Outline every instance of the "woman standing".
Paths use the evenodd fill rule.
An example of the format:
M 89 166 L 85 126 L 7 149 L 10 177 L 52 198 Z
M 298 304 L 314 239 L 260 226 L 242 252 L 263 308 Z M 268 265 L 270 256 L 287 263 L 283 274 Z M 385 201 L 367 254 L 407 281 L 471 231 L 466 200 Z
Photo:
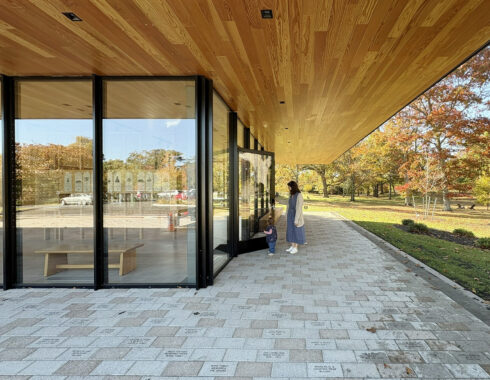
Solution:
M 287 184 L 290 192 L 290 196 L 287 211 L 287 223 L 286 238 L 287 242 L 291 243 L 291 247 L 285 251 L 293 254 L 298 253 L 298 244 L 305 244 L 305 234 L 303 212 L 303 198 L 296 182 L 295 181 L 291 181 Z

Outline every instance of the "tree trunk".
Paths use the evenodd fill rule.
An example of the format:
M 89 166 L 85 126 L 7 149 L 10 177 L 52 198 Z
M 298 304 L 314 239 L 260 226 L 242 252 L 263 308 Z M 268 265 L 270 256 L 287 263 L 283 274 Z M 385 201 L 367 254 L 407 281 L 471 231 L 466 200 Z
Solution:
M 380 186 L 380 194 L 384 194 L 384 183 L 381 183 Z
M 396 192 L 393 182 L 392 185 L 393 195 L 396 196 L 397 195 Z
M 389 200 L 393 199 L 392 198 L 391 181 L 389 184 Z
M 321 177 L 323 189 L 323 196 L 324 198 L 328 198 L 328 185 L 327 183 L 325 174 L 322 174 L 320 175 Z
M 352 175 L 351 178 L 351 196 L 350 201 L 355 201 L 355 182 L 354 175 Z
M 378 188 L 378 184 L 374 184 L 376 185 L 373 185 L 373 197 L 377 197 L 375 198 L 379 197 Z
M 407 190 L 405 190 L 405 200 L 404 202 L 405 206 L 411 206 L 411 204 L 409 194 Z M 408 178 L 408 174 L 405 174 L 404 179 L 404 183 L 407 184 L 408 184 L 409 180 Z
M 442 191 L 443 209 L 445 211 L 452 211 L 449 198 L 448 197 L 448 191 L 447 187 L 443 187 L 445 188 Z

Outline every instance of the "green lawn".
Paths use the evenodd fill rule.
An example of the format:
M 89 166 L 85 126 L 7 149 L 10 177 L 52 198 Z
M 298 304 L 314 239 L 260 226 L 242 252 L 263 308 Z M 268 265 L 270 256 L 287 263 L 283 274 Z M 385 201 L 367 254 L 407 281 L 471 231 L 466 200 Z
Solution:
M 396 228 L 393 224 L 400 224 L 401 220 L 408 218 L 424 223 L 430 227 L 452 232 L 455 228 L 464 228 L 473 232 L 479 237 L 490 237 L 490 213 L 480 206 L 475 210 L 464 209 L 451 212 L 444 212 L 438 207 L 433 218 L 424 219 L 420 217 L 420 207 L 418 213 L 414 209 L 403 205 L 403 200 L 399 198 L 391 200 L 384 198 L 361 197 L 355 202 L 350 202 L 347 197 L 335 196 L 324 198 L 316 195 L 304 194 L 306 211 L 332 211 L 340 214 L 380 237 L 470 290 L 490 302 L 490 251 L 462 245 L 424 235 L 415 235 Z M 471 204 L 471 200 L 462 200 L 457 203 Z M 284 204 L 285 199 L 279 201 Z

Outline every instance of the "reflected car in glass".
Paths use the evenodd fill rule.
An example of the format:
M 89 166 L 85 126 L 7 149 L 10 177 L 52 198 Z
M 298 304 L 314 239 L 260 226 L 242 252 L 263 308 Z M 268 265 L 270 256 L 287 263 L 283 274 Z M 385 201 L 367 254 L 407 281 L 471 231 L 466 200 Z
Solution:
M 93 200 L 92 195 L 86 194 L 71 194 L 70 196 L 61 198 L 61 202 L 60 202 L 62 206 L 67 205 L 89 205 L 93 203 Z
M 158 197 L 163 198 L 169 198 L 176 197 L 179 193 L 179 191 L 177 190 L 166 190 L 168 191 L 159 192 L 157 195 Z

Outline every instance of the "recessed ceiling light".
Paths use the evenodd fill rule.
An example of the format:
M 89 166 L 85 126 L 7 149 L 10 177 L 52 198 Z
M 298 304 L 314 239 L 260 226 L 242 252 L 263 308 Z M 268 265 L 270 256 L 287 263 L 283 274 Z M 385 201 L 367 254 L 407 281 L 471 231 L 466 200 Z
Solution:
M 82 21 L 82 19 L 74 13 L 72 12 L 62 12 L 62 14 L 68 18 L 70 20 L 75 22 L 76 21 Z
M 288 130 L 287 126 L 285 129 L 286 130 Z
M 261 10 L 261 15 L 263 19 L 271 19 L 273 18 L 273 14 L 271 9 L 265 9 Z
M 283 100 L 278 103 L 282 104 L 285 104 L 285 101 Z
M 182 104 L 178 102 L 175 102 L 174 105 L 179 106 Z

